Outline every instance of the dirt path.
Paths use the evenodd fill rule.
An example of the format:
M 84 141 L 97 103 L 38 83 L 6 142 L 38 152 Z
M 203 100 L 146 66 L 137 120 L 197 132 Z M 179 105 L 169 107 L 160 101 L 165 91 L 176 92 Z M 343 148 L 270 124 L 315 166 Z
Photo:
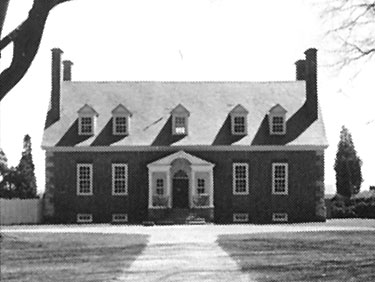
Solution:
M 163 232 L 152 234 L 148 245 L 142 254 L 136 260 L 129 269 L 124 272 L 122 276 L 113 281 L 147 281 L 151 282 L 162 281 L 223 281 L 239 281 L 248 282 L 253 281 L 249 275 L 241 272 L 239 267 L 234 260 L 229 257 L 216 243 L 217 236 L 211 233 L 200 233 L 186 232 L 186 230 L 177 230 L 167 233 Z

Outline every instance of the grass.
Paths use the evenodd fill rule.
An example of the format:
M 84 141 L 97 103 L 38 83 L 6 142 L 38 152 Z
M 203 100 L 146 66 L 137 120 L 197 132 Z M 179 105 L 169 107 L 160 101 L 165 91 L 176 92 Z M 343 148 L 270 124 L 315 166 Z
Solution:
M 77 233 L 3 233 L 1 236 L 1 274 L 0 281 L 73 281 L 77 282 L 90 281 L 107 281 L 116 277 L 129 267 L 146 246 L 147 240 L 147 235 Z
M 318 232 L 278 233 L 233 235 L 223 235 L 218 237 L 218 243 L 240 266 L 242 271 L 251 273 L 259 281 L 371 281 L 375 281 L 375 231 L 342 231 L 340 232 Z

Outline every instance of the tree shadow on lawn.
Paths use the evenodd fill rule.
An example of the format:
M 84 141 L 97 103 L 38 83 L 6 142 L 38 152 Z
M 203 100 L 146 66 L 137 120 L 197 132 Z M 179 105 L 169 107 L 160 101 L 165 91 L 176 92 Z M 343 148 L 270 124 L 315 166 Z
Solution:
M 375 281 L 375 231 L 330 231 L 328 232 L 268 233 L 260 234 L 244 234 L 220 235 L 217 240 L 218 244 L 229 256 L 237 262 L 243 272 L 249 272 L 258 281 Z
M 1 241 L 1 281 L 73 281 L 77 282 L 86 281 L 109 281 L 121 275 L 145 249 L 148 241 L 148 236 L 141 234 L 109 234 L 85 233 L 3 233 Z

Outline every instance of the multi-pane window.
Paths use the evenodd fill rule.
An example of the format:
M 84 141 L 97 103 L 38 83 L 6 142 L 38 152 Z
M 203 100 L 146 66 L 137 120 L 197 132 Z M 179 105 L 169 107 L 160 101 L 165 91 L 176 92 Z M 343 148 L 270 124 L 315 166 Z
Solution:
M 156 194 L 160 196 L 163 196 L 164 194 L 164 179 L 160 178 L 156 179 Z
M 272 221 L 279 222 L 287 222 L 288 220 L 288 214 L 286 213 L 273 213 L 272 216 Z
M 112 195 L 126 195 L 127 193 L 127 185 L 128 173 L 127 164 L 112 164 Z
M 246 132 L 246 120 L 245 116 L 237 116 L 233 117 L 233 133 L 236 134 L 245 134 Z
M 284 194 L 284 195 L 288 194 L 288 164 L 286 163 L 273 163 L 272 166 L 272 193 L 275 194 Z
M 114 117 L 114 134 L 116 135 L 126 134 L 128 133 L 127 118 L 126 116 L 118 116 Z
M 233 166 L 233 194 L 248 194 L 248 164 L 246 163 L 234 163 Z
M 198 195 L 203 194 L 205 194 L 205 179 L 201 178 L 198 178 L 197 181 L 197 191 Z
M 284 118 L 283 116 L 273 116 L 272 119 L 272 133 L 277 134 L 283 134 L 285 133 L 285 129 Z
M 93 134 L 93 117 L 80 117 L 79 130 L 79 134 L 84 135 L 88 135 Z
M 91 223 L 93 220 L 92 214 L 77 214 L 77 223 Z
M 91 195 L 93 194 L 92 187 L 92 181 L 93 175 L 92 168 L 92 164 L 78 164 L 77 167 L 77 195 Z
M 116 223 L 127 222 L 128 222 L 128 215 L 126 214 L 112 214 L 112 222 Z
M 177 116 L 174 118 L 175 122 L 174 124 L 175 128 L 175 133 L 178 134 L 186 134 L 186 119 L 185 117 L 181 117 Z
M 233 222 L 247 222 L 249 221 L 249 217 L 248 213 L 234 213 L 233 216 Z

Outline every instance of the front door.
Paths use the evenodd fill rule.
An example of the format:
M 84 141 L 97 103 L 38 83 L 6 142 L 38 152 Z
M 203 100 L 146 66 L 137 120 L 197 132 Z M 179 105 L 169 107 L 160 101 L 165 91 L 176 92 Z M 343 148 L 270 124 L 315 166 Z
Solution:
M 184 172 L 182 173 L 181 171 L 176 173 L 175 177 L 173 179 L 173 207 L 176 208 L 188 208 L 188 198 L 189 192 L 188 194 L 189 188 L 189 180 L 187 176 Z

